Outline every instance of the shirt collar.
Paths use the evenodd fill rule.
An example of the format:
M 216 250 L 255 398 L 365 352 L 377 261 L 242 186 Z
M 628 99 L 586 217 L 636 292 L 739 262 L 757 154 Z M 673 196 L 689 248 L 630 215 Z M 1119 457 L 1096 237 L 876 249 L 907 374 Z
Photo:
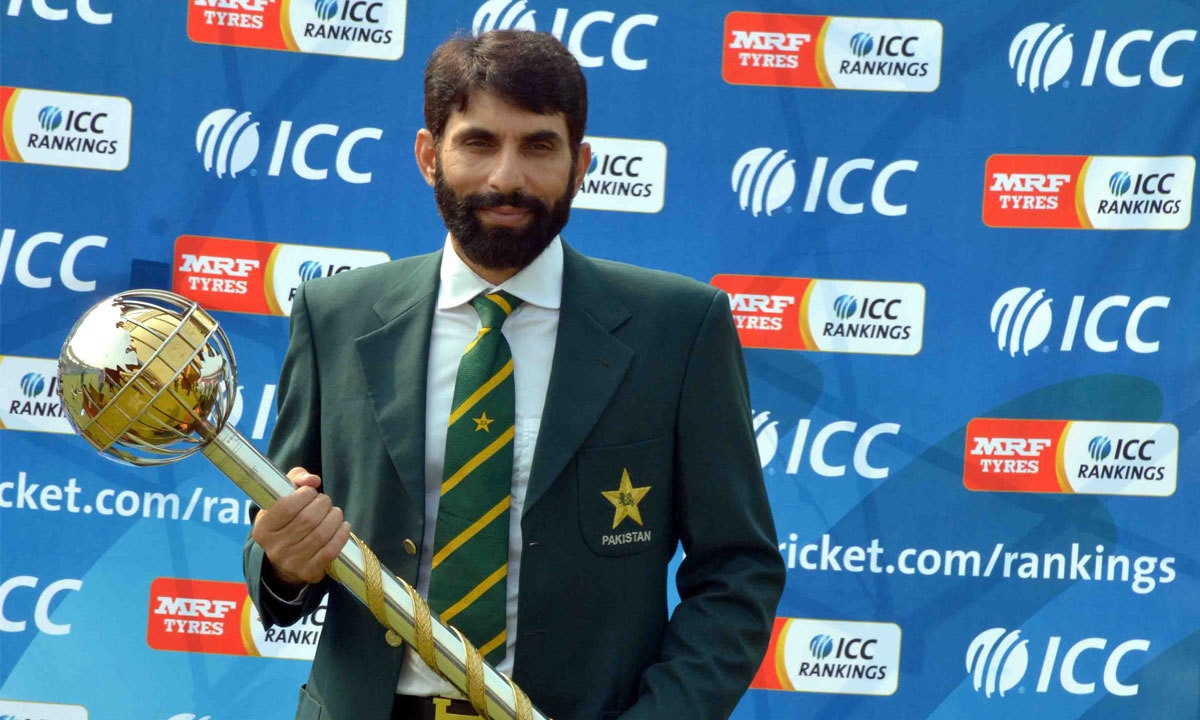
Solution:
M 465 304 L 482 292 L 498 289 L 506 291 L 520 298 L 523 302 L 549 309 L 559 309 L 561 305 L 563 266 L 563 251 L 560 238 L 556 236 L 541 254 L 531 263 L 499 286 L 493 286 L 470 269 L 455 252 L 448 233 L 445 243 L 439 274 L 440 281 L 437 304 L 438 309 L 446 309 Z

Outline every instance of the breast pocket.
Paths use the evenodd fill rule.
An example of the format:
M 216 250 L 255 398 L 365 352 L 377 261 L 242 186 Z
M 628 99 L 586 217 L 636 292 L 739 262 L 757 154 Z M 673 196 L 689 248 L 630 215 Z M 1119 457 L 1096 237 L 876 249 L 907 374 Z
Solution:
M 638 554 L 669 540 L 671 529 L 670 515 L 672 490 L 671 469 L 673 465 L 672 448 L 666 437 L 637 443 L 580 449 L 578 456 L 577 475 L 580 528 L 584 542 L 597 555 L 614 557 Z

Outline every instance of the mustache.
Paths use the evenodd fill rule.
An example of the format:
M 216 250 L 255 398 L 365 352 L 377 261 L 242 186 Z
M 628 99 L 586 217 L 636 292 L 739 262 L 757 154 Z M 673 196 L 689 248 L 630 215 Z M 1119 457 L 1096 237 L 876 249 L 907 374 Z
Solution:
M 549 209 L 546 204 L 537 198 L 519 191 L 513 191 L 508 193 L 495 192 L 479 194 L 473 194 L 463 197 L 461 204 L 468 211 L 504 206 L 527 209 L 539 214 L 549 213 Z

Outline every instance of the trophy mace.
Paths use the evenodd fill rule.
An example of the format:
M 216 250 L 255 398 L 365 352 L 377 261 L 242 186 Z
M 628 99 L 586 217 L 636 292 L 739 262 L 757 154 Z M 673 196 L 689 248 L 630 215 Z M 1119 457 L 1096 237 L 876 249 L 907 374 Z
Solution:
M 159 290 L 130 290 L 100 301 L 83 315 L 68 334 L 59 359 L 59 391 L 75 430 L 105 456 L 127 464 L 146 466 L 170 463 L 200 451 L 264 510 L 294 490 L 289 480 L 227 422 L 237 388 L 235 359 L 228 339 L 218 323 L 195 303 L 179 295 Z M 369 608 L 373 615 L 388 629 L 389 643 L 409 642 L 427 664 L 463 692 L 480 715 L 491 720 L 547 720 L 508 677 L 492 668 L 458 630 L 432 616 L 425 602 L 409 584 L 381 566 L 373 552 L 355 535 L 326 571 Z

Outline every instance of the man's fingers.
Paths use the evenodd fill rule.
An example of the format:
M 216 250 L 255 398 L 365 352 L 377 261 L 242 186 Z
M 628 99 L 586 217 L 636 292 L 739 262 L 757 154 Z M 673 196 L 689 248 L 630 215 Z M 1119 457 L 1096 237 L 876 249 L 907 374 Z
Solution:
M 287 477 L 294 487 L 310 487 L 314 489 L 319 489 L 321 485 L 321 478 L 314 474 L 310 473 L 305 469 L 301 467 L 294 467 L 288 472 Z
M 344 521 L 343 513 L 340 508 L 332 507 L 328 511 L 310 531 L 305 537 L 294 545 L 294 554 L 298 557 L 305 558 L 316 555 L 334 536 Z
M 339 554 L 350 538 L 351 530 L 349 522 L 341 522 L 336 528 L 332 536 L 313 557 L 308 570 L 312 573 L 309 577 L 315 577 L 309 582 L 317 582 L 325 573 L 327 568 Z
M 264 528 L 270 531 L 276 531 L 285 527 L 311 503 L 322 497 L 312 487 L 302 487 L 276 501 L 269 509 L 260 512 L 256 520 L 256 528 L 260 521 Z

